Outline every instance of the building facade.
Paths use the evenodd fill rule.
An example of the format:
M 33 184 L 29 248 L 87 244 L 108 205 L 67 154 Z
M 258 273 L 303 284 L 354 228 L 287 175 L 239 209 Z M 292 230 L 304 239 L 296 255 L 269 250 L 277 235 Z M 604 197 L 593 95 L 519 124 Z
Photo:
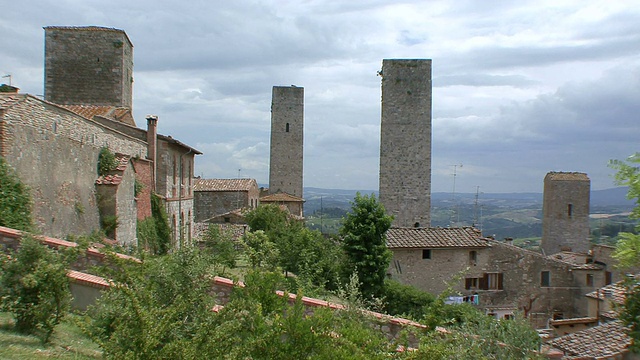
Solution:
M 393 226 L 404 227 L 430 227 L 431 187 L 431 127 L 432 105 L 431 59 L 385 59 L 380 74 L 382 78 L 382 103 L 379 188 L 380 200 L 389 214 L 394 216 Z
M 269 173 L 269 192 L 273 194 L 282 192 L 299 198 L 303 198 L 303 151 L 304 129 L 304 88 L 293 86 L 274 86 L 272 90 L 271 123 L 270 158 Z
M 260 190 L 255 179 L 204 179 L 196 178 L 194 181 L 194 204 L 195 222 L 204 222 L 215 217 L 225 214 L 229 215 L 222 218 L 237 219 L 232 212 L 239 209 L 252 209 L 258 206 Z

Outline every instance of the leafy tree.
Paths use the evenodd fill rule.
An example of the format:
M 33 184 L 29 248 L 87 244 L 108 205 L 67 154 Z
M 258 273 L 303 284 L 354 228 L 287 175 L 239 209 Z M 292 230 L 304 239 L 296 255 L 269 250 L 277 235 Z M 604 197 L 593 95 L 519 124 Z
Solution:
M 0 156 L 0 226 L 3 226 L 20 230 L 31 231 L 33 226 L 32 222 L 31 211 L 32 202 L 28 187 L 22 183 L 13 169 L 6 162 L 4 158 Z
M 267 232 L 287 228 L 290 224 L 289 214 L 288 211 L 281 209 L 278 205 L 272 204 L 265 205 L 260 205 L 256 208 L 244 214 L 247 223 L 252 231 L 256 231 L 260 230 Z
M 631 214 L 631 218 L 640 218 L 640 153 L 635 153 L 625 161 L 615 160 L 610 160 L 610 167 L 616 170 L 615 179 L 617 185 L 628 186 L 628 191 L 627 198 L 636 200 L 636 205 Z M 620 315 L 621 320 L 630 328 L 629 334 L 632 339 L 632 348 L 635 352 L 640 351 L 640 284 L 635 277 L 632 276 L 627 278 L 624 284 L 627 289 L 624 306 Z M 618 261 L 618 267 L 622 269 L 629 269 L 640 265 L 640 234 L 624 233 L 620 233 L 618 242 L 615 250 L 612 256 Z
M 390 315 L 400 316 L 418 321 L 425 317 L 425 311 L 435 300 L 435 296 L 427 292 L 422 291 L 412 286 L 403 284 L 396 281 L 387 279 L 384 284 L 384 312 Z
M 236 266 L 236 262 L 240 254 L 240 253 L 236 248 L 236 244 L 230 232 L 224 229 L 222 229 L 216 224 L 210 224 L 202 239 L 202 243 L 206 251 L 211 254 L 214 262 L 222 267 L 221 272 L 224 276 L 225 269 L 226 267 L 233 268 Z
M 260 267 L 264 267 L 272 270 L 276 268 L 279 260 L 279 253 L 274 243 L 270 241 L 264 231 L 260 230 L 246 233 L 244 237 L 244 242 L 246 249 L 246 253 L 250 263 L 253 268 Z
M 357 274 L 363 296 L 369 298 L 382 296 L 385 276 L 392 254 L 386 245 L 386 231 L 391 227 L 392 217 L 386 214 L 383 205 L 377 201 L 374 195 L 368 196 L 357 193 L 352 205 L 351 210 L 343 220 L 341 231 L 342 245 L 346 255 L 346 263 L 347 271 L 352 271 Z
M 29 334 L 40 333 L 42 341 L 47 343 L 55 327 L 67 312 L 70 301 L 70 295 L 66 273 L 67 262 L 61 254 L 47 247 L 31 236 L 26 235 L 22 238 L 19 250 L 7 256 L 3 256 L 0 265 L 0 305 L 3 310 L 14 314 L 16 331 Z

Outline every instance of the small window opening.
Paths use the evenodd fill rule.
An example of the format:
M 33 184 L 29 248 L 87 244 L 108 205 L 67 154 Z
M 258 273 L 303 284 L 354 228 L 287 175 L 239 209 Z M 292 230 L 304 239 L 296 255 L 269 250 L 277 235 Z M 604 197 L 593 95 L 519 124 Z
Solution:
M 469 254 L 469 264 L 475 266 L 477 262 L 477 252 L 475 251 L 470 251 Z
M 224 217 L 224 221 L 225 223 L 229 223 L 230 221 L 230 217 Z
M 422 259 L 431 259 L 431 250 L 429 249 L 423 249 L 422 254 Z
M 567 213 L 569 218 L 572 218 L 572 204 L 568 204 L 567 207 Z
M 550 272 L 548 271 L 542 271 L 541 274 L 541 287 L 549 287 L 550 285 Z
M 290 124 L 288 123 L 286 123 L 286 132 L 288 133 L 290 130 Z
M 417 221 L 414 225 L 414 228 L 419 228 L 420 227 L 420 223 L 418 222 Z
M 594 283 L 594 278 L 593 274 L 586 274 L 586 284 L 587 286 L 592 287 Z

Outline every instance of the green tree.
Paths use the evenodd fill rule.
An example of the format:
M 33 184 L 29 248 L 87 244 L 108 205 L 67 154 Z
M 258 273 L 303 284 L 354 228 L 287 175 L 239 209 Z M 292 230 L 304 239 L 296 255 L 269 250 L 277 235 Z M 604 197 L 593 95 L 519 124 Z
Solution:
M 628 186 L 628 191 L 627 198 L 636 200 L 636 205 L 629 217 L 636 218 L 640 218 L 640 153 L 635 153 L 625 161 L 615 160 L 610 160 L 610 166 L 617 171 L 615 175 L 615 181 L 617 185 Z M 629 334 L 632 339 L 632 349 L 637 352 L 640 351 L 640 284 L 636 277 L 630 276 L 625 280 L 624 284 L 627 289 L 624 305 L 620 314 L 620 318 L 630 329 Z M 640 235 L 629 233 L 619 233 L 619 240 L 616 245 L 616 248 L 612 256 L 618 261 L 617 267 L 621 269 L 629 269 L 640 265 Z
M 259 230 L 246 233 L 243 239 L 246 250 L 246 254 L 250 263 L 253 268 L 262 267 L 273 270 L 273 269 L 277 268 L 279 260 L 279 252 L 274 243 L 270 241 L 264 231 Z
M 211 254 L 213 261 L 221 267 L 221 274 L 224 275 L 226 267 L 233 268 L 236 266 L 236 262 L 240 254 L 240 253 L 236 248 L 236 243 L 233 239 L 233 234 L 229 231 L 221 228 L 216 224 L 209 224 L 207 230 L 202 239 L 202 244 L 207 252 Z
M 15 327 L 19 332 L 31 334 L 39 333 L 43 342 L 47 343 L 56 326 L 67 312 L 70 301 L 70 294 L 66 268 L 68 264 L 63 255 L 47 247 L 31 236 L 25 234 L 21 241 L 20 247 L 17 252 L 3 256 L 0 265 L 0 304 L 3 311 L 11 312 L 15 319 Z
M 346 270 L 357 274 L 362 295 L 367 298 L 382 296 L 385 276 L 392 254 L 386 245 L 386 231 L 390 228 L 393 218 L 387 215 L 383 206 L 373 194 L 361 196 L 358 192 L 352 204 L 351 210 L 343 220 L 340 232 L 343 248 L 346 255 Z
M 265 205 L 261 205 L 244 214 L 247 223 L 252 231 L 256 231 L 261 230 L 267 233 L 271 231 L 279 231 L 290 226 L 290 220 L 288 211 L 281 209 L 278 205 L 272 204 Z
M 28 231 L 32 230 L 32 225 L 31 209 L 32 203 L 29 188 L 22 183 L 15 172 L 6 162 L 4 158 L 0 156 L 0 226 L 3 226 L 20 230 Z

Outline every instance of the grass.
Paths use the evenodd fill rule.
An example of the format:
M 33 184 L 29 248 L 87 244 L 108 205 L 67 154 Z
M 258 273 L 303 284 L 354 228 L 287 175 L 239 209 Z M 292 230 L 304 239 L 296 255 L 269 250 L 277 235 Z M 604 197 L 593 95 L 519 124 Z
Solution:
M 69 315 L 62 323 L 57 326 L 49 344 L 42 344 L 41 340 L 37 336 L 20 334 L 14 331 L 12 316 L 8 313 L 0 312 L 0 359 L 6 360 L 22 359 L 102 359 L 102 353 L 98 346 L 83 334 L 78 326 L 74 324 L 74 319 L 78 319 L 76 315 Z

